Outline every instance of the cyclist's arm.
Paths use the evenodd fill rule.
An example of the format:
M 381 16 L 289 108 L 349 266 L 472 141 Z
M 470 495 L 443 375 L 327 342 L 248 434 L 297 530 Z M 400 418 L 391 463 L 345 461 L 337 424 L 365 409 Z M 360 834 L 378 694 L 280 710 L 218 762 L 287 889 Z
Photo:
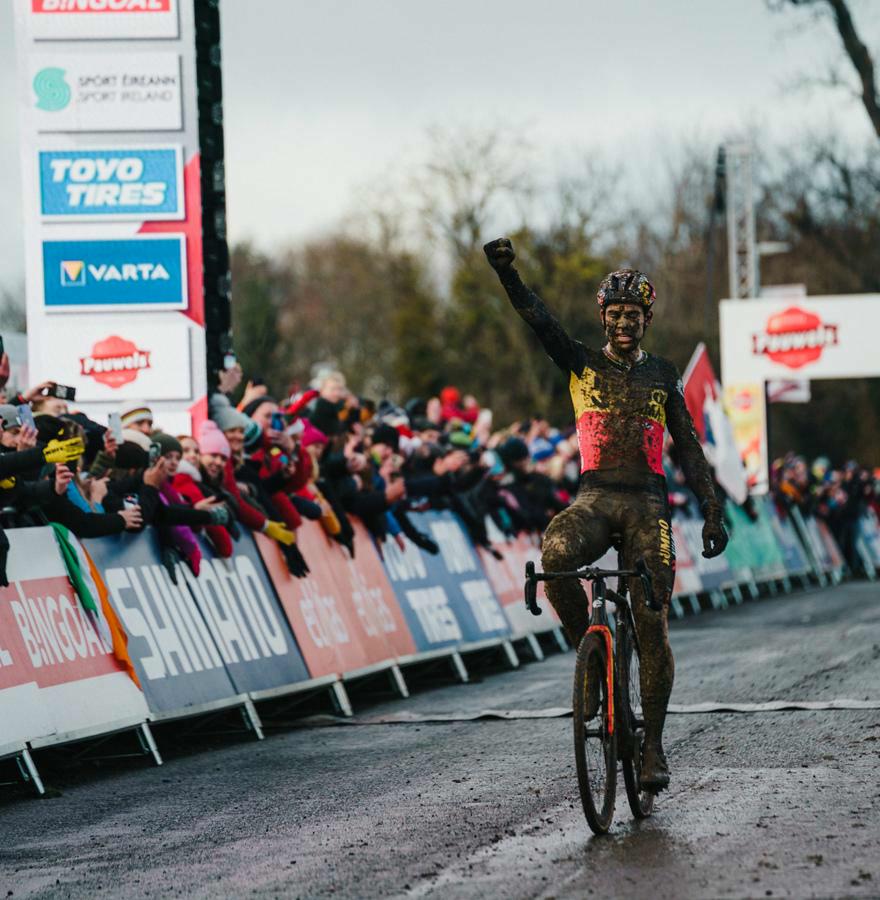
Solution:
M 572 340 L 567 334 L 562 326 L 540 298 L 524 284 L 515 268 L 511 264 L 498 272 L 499 278 L 514 308 L 520 316 L 533 330 L 541 341 L 547 353 L 556 365 L 566 373 L 579 370 L 579 343 Z
M 685 402 L 682 382 L 678 371 L 671 365 L 671 382 L 666 403 L 667 426 L 677 449 L 680 464 L 688 484 L 697 496 L 705 517 L 709 509 L 720 510 L 720 504 L 716 495 L 711 471 L 700 444 L 692 419 Z

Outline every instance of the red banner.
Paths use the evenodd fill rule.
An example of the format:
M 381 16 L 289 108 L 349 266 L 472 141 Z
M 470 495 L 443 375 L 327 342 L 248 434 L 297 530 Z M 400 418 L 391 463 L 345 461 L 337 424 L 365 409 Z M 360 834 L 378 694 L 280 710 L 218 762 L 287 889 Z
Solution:
M 308 578 L 298 579 L 290 575 L 278 545 L 261 535 L 256 535 L 260 551 L 312 677 L 334 673 L 342 674 L 415 652 L 415 646 L 371 539 L 361 522 L 354 522 L 357 558 L 352 561 L 341 546 L 329 539 L 318 525 L 306 522 L 297 532 L 299 546 L 311 570 Z

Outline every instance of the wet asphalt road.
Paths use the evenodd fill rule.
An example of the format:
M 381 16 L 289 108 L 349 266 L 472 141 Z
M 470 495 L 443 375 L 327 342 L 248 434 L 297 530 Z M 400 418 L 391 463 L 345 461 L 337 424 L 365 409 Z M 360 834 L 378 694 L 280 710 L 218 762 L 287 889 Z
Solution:
M 665 740 L 674 778 L 651 820 L 632 822 L 621 786 L 612 834 L 592 839 L 580 810 L 571 747 L 571 719 L 553 719 L 309 728 L 274 733 L 262 744 L 246 741 L 171 759 L 159 770 L 138 763 L 97 776 L 62 778 L 62 796 L 54 800 L 0 799 L 0 897 L 506 897 L 860 897 L 880 897 L 880 782 L 878 778 L 880 710 L 671 716 Z M 673 702 L 859 699 L 880 699 L 880 587 L 862 583 L 756 603 L 684 620 L 672 628 L 677 667 Z M 569 652 L 465 686 L 449 685 L 369 708 L 366 713 L 464 711 L 486 708 L 539 708 L 568 705 L 574 656 Z

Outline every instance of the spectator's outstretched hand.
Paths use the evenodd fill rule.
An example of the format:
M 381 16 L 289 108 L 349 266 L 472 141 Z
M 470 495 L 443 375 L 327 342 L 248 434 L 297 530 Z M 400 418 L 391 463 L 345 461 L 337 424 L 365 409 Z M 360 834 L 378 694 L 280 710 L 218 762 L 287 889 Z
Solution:
M 234 366 L 220 373 L 218 377 L 218 388 L 221 393 L 226 394 L 232 393 L 238 386 L 241 382 L 243 377 L 243 372 L 240 364 L 236 362 Z
M 489 264 L 498 272 L 509 268 L 515 258 L 515 253 L 511 241 L 506 238 L 500 238 L 485 244 L 483 248 Z
M 55 493 L 62 497 L 66 492 L 68 486 L 75 477 L 74 473 L 65 465 L 57 465 L 55 469 Z
M 135 531 L 141 529 L 144 523 L 140 506 L 121 510 L 117 514 L 124 519 L 126 530 Z
M 158 490 L 162 487 L 169 477 L 166 461 L 164 457 L 159 457 L 155 464 L 151 467 L 146 469 L 143 476 L 144 483 Z
M 107 454 L 114 457 L 118 448 L 118 443 L 112 431 L 108 428 L 104 433 L 103 438 L 104 449 Z
M 16 450 L 21 451 L 31 449 L 36 446 L 37 438 L 37 433 L 36 429 L 28 425 L 22 425 L 16 438 Z
M 23 400 L 28 403 L 47 392 L 52 386 L 53 382 L 49 381 L 45 381 L 35 386 L 30 388 L 24 393 L 22 395 Z
M 7 354 L 4 352 L 0 358 L 0 387 L 5 387 L 10 377 L 10 362 Z
M 268 389 L 265 384 L 255 385 L 250 381 L 248 381 L 245 388 L 242 398 L 239 404 L 239 409 L 242 409 L 254 400 L 258 399 L 268 394 Z
M 295 533 L 289 530 L 283 523 L 274 521 L 267 521 L 264 527 L 264 533 L 272 539 L 277 541 L 283 545 L 289 546 L 295 543 L 296 539 Z

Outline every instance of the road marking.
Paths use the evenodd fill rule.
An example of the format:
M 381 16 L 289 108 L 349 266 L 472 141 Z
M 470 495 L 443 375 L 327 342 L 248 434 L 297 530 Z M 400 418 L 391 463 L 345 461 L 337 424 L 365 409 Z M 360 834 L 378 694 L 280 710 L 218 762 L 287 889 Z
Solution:
M 344 718 L 326 715 L 314 716 L 301 720 L 302 726 L 339 725 L 353 726 L 360 725 L 439 723 L 487 720 L 516 720 L 562 718 L 570 717 L 572 713 L 571 707 L 550 707 L 535 709 L 486 709 L 469 712 L 465 711 L 426 713 L 405 711 L 379 716 L 360 716 Z M 717 713 L 758 713 L 792 711 L 810 711 L 873 710 L 880 709 L 880 700 L 859 700 L 843 698 L 825 701 L 808 701 L 780 700 L 752 703 L 709 701 L 695 704 L 670 704 L 667 712 L 671 715 L 683 715 Z

